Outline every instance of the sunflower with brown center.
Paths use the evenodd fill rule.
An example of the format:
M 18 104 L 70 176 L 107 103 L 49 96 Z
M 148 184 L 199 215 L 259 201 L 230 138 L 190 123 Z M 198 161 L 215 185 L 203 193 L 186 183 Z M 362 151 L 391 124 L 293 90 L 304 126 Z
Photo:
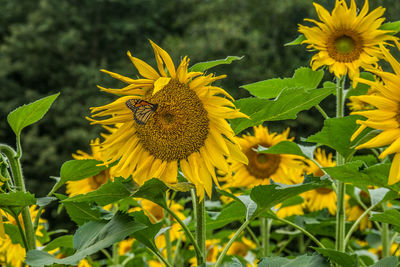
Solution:
M 375 66 L 381 56 L 381 54 L 378 44 L 382 44 L 386 45 L 388 41 L 396 40 L 388 31 L 378 29 L 385 19 L 381 17 L 386 9 L 379 7 L 372 11 L 368 15 L 369 7 L 368 0 L 366 0 L 361 11 L 357 15 L 357 8 L 354 0 L 352 0 L 349 8 L 344 0 L 336 0 L 335 7 L 331 14 L 319 4 L 314 3 L 320 21 L 309 19 L 304 20 L 314 23 L 317 26 L 311 27 L 299 25 L 299 32 L 303 33 L 306 39 L 302 43 L 308 44 L 306 48 L 319 52 L 311 58 L 311 65 L 314 70 L 324 66 L 328 66 L 331 73 L 338 77 L 348 74 L 351 79 L 359 77 L 359 68 L 370 68 Z
M 327 208 L 331 215 L 335 215 L 337 208 L 337 198 L 336 193 L 333 189 L 325 187 L 324 187 L 306 192 L 303 195 L 305 199 L 305 206 L 312 212 L 321 210 Z M 314 160 L 322 167 L 332 167 L 336 166 L 336 162 L 332 158 L 332 153 L 327 154 L 326 151 L 318 147 L 314 153 Z M 306 170 L 308 174 L 311 174 L 316 177 L 323 177 L 324 173 L 319 166 L 310 160 L 308 160 Z
M 109 180 L 111 180 L 110 169 L 106 169 L 98 174 L 91 177 L 76 181 L 68 181 L 66 187 L 66 193 L 70 196 L 74 196 L 80 194 L 85 194 L 93 191 L 97 189 Z M 93 159 L 100 161 L 104 161 L 102 154 L 100 150 L 100 139 L 98 138 L 90 142 L 92 154 L 89 154 L 80 150 L 77 151 L 77 153 L 72 155 L 74 159 L 78 160 Z
M 269 154 L 257 152 L 257 148 L 261 146 L 268 148 L 282 141 L 290 141 L 294 138 L 288 138 L 289 133 L 289 129 L 285 130 L 282 134 L 274 133 L 269 133 L 268 128 L 261 125 L 254 128 L 254 135 L 243 135 L 242 138 L 237 138 L 242 148 L 243 153 L 248 157 L 248 165 L 238 161 L 232 160 L 232 169 L 234 172 L 234 176 L 226 178 L 227 183 L 223 186 L 227 188 L 232 187 L 244 187 L 251 188 L 258 185 L 263 185 L 270 184 L 271 180 L 278 183 L 291 184 L 301 183 L 303 178 L 301 163 L 298 156 L 286 154 Z
M 372 89 L 377 91 L 377 94 L 359 96 L 353 97 L 359 100 L 376 107 L 372 110 L 360 111 L 350 113 L 353 115 L 361 115 L 367 118 L 367 120 L 357 120 L 357 123 L 361 125 L 357 131 L 353 134 L 352 139 L 353 141 L 365 128 L 370 127 L 381 131 L 378 135 L 366 142 L 356 147 L 356 149 L 371 148 L 388 146 L 378 157 L 382 159 L 391 154 L 395 154 L 390 170 L 388 181 L 390 185 L 400 181 L 400 105 L 400 63 L 390 54 L 388 50 L 381 46 L 382 51 L 386 60 L 390 63 L 395 73 L 387 72 L 375 69 L 368 70 L 381 78 L 381 81 L 371 81 L 359 78 L 359 82 L 370 85 Z M 400 46 L 396 41 L 396 45 L 400 48 Z
M 144 61 L 134 57 L 128 52 L 129 57 L 143 78 L 133 79 L 108 71 L 103 71 L 129 85 L 121 89 L 107 89 L 100 86 L 100 90 L 121 96 L 117 100 L 107 105 L 91 108 L 93 113 L 92 117 L 110 116 L 101 120 L 90 119 L 93 124 L 112 125 L 120 123 L 120 127 L 105 139 L 101 146 L 107 160 L 104 164 L 110 164 L 119 160 L 115 167 L 115 175 L 126 177 L 132 176 L 139 185 L 152 178 L 158 178 L 168 183 L 177 183 L 178 165 L 186 178 L 196 186 L 198 196 L 203 199 L 205 190 L 210 197 L 212 190 L 212 180 L 218 185 L 218 181 L 215 173 L 216 168 L 228 173 L 230 168 L 225 160 L 228 156 L 247 164 L 247 158 L 242 153 L 231 128 L 226 119 L 238 118 L 247 116 L 237 110 L 232 102 L 233 98 L 221 88 L 210 85 L 215 81 L 226 77 L 222 76 L 205 75 L 201 72 L 194 72 L 188 71 L 189 58 L 184 57 L 176 69 L 169 54 L 151 41 L 157 62 L 158 72 Z M 152 107 L 147 120 L 141 123 L 137 122 L 136 111 L 127 107 L 127 101 L 137 100 L 143 100 Z

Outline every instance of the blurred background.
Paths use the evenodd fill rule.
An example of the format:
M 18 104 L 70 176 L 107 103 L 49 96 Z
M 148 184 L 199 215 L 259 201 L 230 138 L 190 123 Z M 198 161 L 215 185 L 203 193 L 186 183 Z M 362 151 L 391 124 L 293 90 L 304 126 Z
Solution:
M 173 1 L 145 0 L 0 0 L 0 142 L 15 146 L 15 138 L 6 120 L 7 114 L 17 107 L 57 92 L 62 92 L 47 115 L 38 123 L 25 129 L 22 134 L 23 164 L 28 189 L 38 197 L 45 196 L 54 183 L 48 176 L 58 176 L 61 165 L 78 149 L 89 152 L 89 141 L 99 135 L 100 127 L 90 126 L 85 116 L 89 115 L 89 107 L 102 105 L 111 101 L 113 97 L 96 89 L 96 84 L 113 88 L 120 88 L 124 85 L 98 70 L 105 69 L 132 77 L 138 74 L 125 53 L 129 50 L 136 56 L 155 66 L 154 54 L 148 40 L 152 40 L 170 53 L 177 66 L 182 56 L 189 55 L 192 63 L 224 58 L 229 55 L 246 56 L 241 61 L 211 69 L 217 74 L 227 74 L 228 78 L 218 84 L 232 94 L 236 99 L 250 96 L 240 85 L 276 77 L 291 77 L 297 67 L 309 65 L 311 54 L 305 50 L 305 46 L 283 46 L 298 36 L 297 25 L 305 18 L 317 18 L 311 0 L 177 0 Z M 299 119 L 268 124 L 272 130 L 280 131 L 287 127 L 292 127 L 292 135 L 298 140 L 316 132 L 321 128 L 322 118 L 316 110 L 300 113 Z M 387 8 L 385 15 L 388 21 L 400 21 L 400 0 L 370 0 L 371 9 L 381 5 Z M 44 216 L 51 220 L 50 229 L 64 227 L 62 216 L 57 216 L 54 207 L 49 207 Z M 332 99 L 326 99 L 321 105 L 333 116 Z M 316 1 L 331 10 L 335 0 Z M 360 9 L 365 1 L 357 1 Z M 333 78 L 326 74 L 328 80 Z

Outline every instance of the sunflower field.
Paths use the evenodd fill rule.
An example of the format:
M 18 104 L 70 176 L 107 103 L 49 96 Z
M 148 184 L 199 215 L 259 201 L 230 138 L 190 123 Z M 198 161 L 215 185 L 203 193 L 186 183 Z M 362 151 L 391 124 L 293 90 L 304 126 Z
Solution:
M 0 111 L 3 116 L 0 132 L 0 266 L 67 266 L 90 267 L 110 266 L 151 267 L 221 266 L 299 267 L 351 266 L 400 267 L 400 40 L 399 3 L 395 1 L 343 0 L 315 1 L 227 1 L 177 0 L 165 5 L 159 1 L 81 0 L 0 1 L 0 53 Z M 385 20 L 386 12 L 393 15 L 393 21 Z M 261 35 L 265 25 L 268 37 Z

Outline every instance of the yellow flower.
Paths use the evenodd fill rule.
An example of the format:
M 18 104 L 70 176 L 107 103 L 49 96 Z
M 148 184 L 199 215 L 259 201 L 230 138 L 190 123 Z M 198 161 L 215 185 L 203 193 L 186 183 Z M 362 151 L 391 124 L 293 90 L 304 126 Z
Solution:
M 367 127 L 383 131 L 367 142 L 356 147 L 356 149 L 371 148 L 389 145 L 378 157 L 382 159 L 391 154 L 395 154 L 392 163 L 389 175 L 388 184 L 393 184 L 400 181 L 400 121 L 399 117 L 400 109 L 400 93 L 398 85 L 400 82 L 400 65 L 389 52 L 386 48 L 381 47 L 385 57 L 385 60 L 389 62 L 394 70 L 395 74 L 378 70 L 368 69 L 382 79 L 382 81 L 371 81 L 359 78 L 360 82 L 370 85 L 372 89 L 377 91 L 378 93 L 374 95 L 368 95 L 353 97 L 359 100 L 374 106 L 376 109 L 372 110 L 352 112 L 351 114 L 358 115 L 362 115 L 368 119 L 364 121 L 357 119 L 357 123 L 361 125 L 357 131 L 352 135 L 352 140 Z M 399 45 L 396 41 L 398 47 Z
M 92 267 L 92 265 L 87 261 L 89 260 L 83 259 L 78 263 L 77 267 Z
M 303 215 L 304 213 L 302 204 L 297 204 L 289 206 L 281 207 L 282 205 L 281 203 L 275 206 L 276 214 L 276 215 L 281 218 L 285 218 L 294 215 Z
M 186 178 L 195 185 L 200 199 L 204 197 L 204 189 L 210 197 L 212 190 L 212 180 L 218 185 L 215 168 L 229 173 L 229 167 L 224 157 L 230 157 L 246 163 L 246 157 L 241 153 L 239 145 L 234 137 L 234 133 L 226 120 L 246 116 L 237 110 L 232 102 L 233 98 L 221 88 L 210 85 L 213 82 L 226 76 L 205 75 L 201 72 L 194 72 L 188 71 L 189 58 L 184 57 L 176 70 L 168 53 L 151 41 L 157 62 L 158 72 L 145 62 L 128 54 L 131 60 L 143 78 L 133 79 L 111 72 L 103 70 L 111 76 L 124 82 L 128 85 L 122 89 L 107 89 L 100 86 L 100 90 L 121 96 L 116 101 L 104 106 L 92 108 L 93 117 L 110 116 L 102 120 L 89 119 L 94 124 L 110 125 L 121 124 L 119 128 L 109 136 L 105 140 L 101 145 L 107 159 L 105 164 L 109 164 L 119 160 L 115 167 L 117 176 L 132 177 L 140 185 L 154 177 L 158 178 L 168 183 L 177 183 L 177 176 L 178 164 Z M 138 99 L 147 101 L 147 110 L 142 113 L 148 115 L 148 120 L 138 124 L 135 109 L 131 110 L 128 105 L 132 106 L 132 101 Z
M 68 181 L 66 187 L 66 192 L 70 197 L 80 194 L 85 194 L 93 191 L 97 189 L 111 178 L 110 169 L 106 169 L 98 174 L 97 175 L 80 180 L 76 181 Z M 92 154 L 88 154 L 80 150 L 77 151 L 77 154 L 72 154 L 73 158 L 79 160 L 90 159 L 94 159 L 99 161 L 103 161 L 104 159 L 99 146 L 100 142 L 99 138 L 91 141 L 90 146 L 91 146 Z
M 375 109 L 375 107 L 358 99 L 357 96 L 350 96 L 349 99 L 350 101 L 347 105 L 351 111 L 357 111 L 370 110 Z M 376 95 L 379 93 L 375 90 L 370 88 L 366 94 L 367 95 Z
M 11 238 L 6 235 L 6 239 L 0 238 L 0 265 L 4 263 L 4 265 L 9 264 L 16 267 L 25 266 L 24 262 L 25 260 L 26 252 L 24 248 L 19 244 L 13 244 Z M 36 236 L 43 236 L 42 231 L 44 227 L 43 224 L 47 221 L 43 219 L 39 219 L 39 226 L 36 232 Z M 29 208 L 32 219 L 35 220 L 38 212 L 36 204 Z M 8 214 L 5 214 L 5 218 L 8 220 L 3 223 L 17 225 L 15 218 Z M 23 227 L 22 215 L 20 214 L 18 218 Z
M 360 206 L 358 205 L 352 206 L 346 205 L 346 220 L 349 221 L 355 221 L 363 214 L 365 210 Z M 368 220 L 369 216 L 370 215 L 366 215 L 361 221 L 358 228 L 361 230 L 359 231 L 363 231 L 367 228 L 371 228 L 372 226 L 372 222 Z
M 320 188 L 306 192 L 303 195 L 305 199 L 305 206 L 312 212 L 321 210 L 327 208 L 331 215 L 335 215 L 337 208 L 337 199 L 335 191 L 330 188 Z M 322 167 L 332 167 L 336 166 L 335 160 L 333 161 L 331 152 L 327 155 L 325 150 L 317 148 L 314 154 L 314 160 Z M 324 173 L 314 162 L 310 161 L 306 161 L 308 166 L 307 171 L 309 173 L 316 177 L 323 177 Z
M 393 243 L 390 248 L 390 255 L 396 256 L 400 256 L 400 250 L 395 251 L 399 245 L 400 244 L 394 243 Z M 370 252 L 376 255 L 380 258 L 382 258 L 382 246 L 377 247 L 379 248 L 371 248 L 367 250 L 370 251 Z
M 248 157 L 248 165 L 242 162 L 231 159 L 232 163 L 232 169 L 234 173 L 233 177 L 227 178 L 227 182 L 224 187 L 244 187 L 251 188 L 258 185 L 263 185 L 270 184 L 270 179 L 277 183 L 292 184 L 302 182 L 302 168 L 299 159 L 301 157 L 285 154 L 272 154 L 258 153 L 254 150 L 261 146 L 268 148 L 282 141 L 291 141 L 293 138 L 288 139 L 289 129 L 285 130 L 282 134 L 274 133 L 269 133 L 268 128 L 261 125 L 254 128 L 254 135 L 245 135 L 237 139 L 241 145 L 243 153 Z
M 133 245 L 134 240 L 133 238 L 129 238 L 120 242 L 119 241 L 118 248 L 118 254 L 120 255 L 124 255 L 129 252 L 132 248 L 132 243 Z
M 246 257 L 246 256 L 250 250 L 253 250 L 257 248 L 256 244 L 252 241 L 243 236 L 240 241 L 234 241 L 229 249 L 228 248 L 227 255 L 237 255 L 243 257 L 243 258 Z M 233 238 L 233 234 L 231 234 L 229 238 Z
M 386 9 L 379 7 L 368 14 L 369 8 L 368 0 L 366 0 L 361 11 L 357 15 L 357 8 L 354 0 L 352 0 L 349 8 L 344 0 L 336 0 L 335 7 L 331 14 L 319 4 L 314 3 L 320 21 L 309 19 L 304 20 L 314 23 L 317 26 L 309 27 L 299 24 L 299 32 L 303 33 L 307 40 L 302 42 L 308 44 L 307 48 L 318 52 L 312 58 L 311 65 L 314 70 L 319 68 L 324 65 L 329 67 L 329 71 L 338 77 L 348 74 L 351 80 L 359 77 L 359 67 L 366 69 L 375 66 L 381 56 L 381 53 L 378 44 L 387 44 L 387 41 L 397 39 L 390 35 L 390 31 L 380 30 L 379 28 L 385 19 L 381 17 Z
M 206 251 L 206 263 L 208 264 L 215 263 L 220 252 L 222 252 L 223 248 L 220 245 L 220 240 L 218 239 L 210 239 L 205 241 Z M 189 260 L 189 261 L 192 267 L 197 266 L 197 259 L 194 257 Z

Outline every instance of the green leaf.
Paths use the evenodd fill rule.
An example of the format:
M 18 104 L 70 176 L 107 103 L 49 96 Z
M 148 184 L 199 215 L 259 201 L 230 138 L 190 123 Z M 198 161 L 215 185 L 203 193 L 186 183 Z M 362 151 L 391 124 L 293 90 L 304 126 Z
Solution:
M 238 202 L 232 202 L 228 204 L 228 205 L 224 207 L 215 219 L 211 219 L 206 222 L 206 226 L 207 230 L 212 230 L 220 228 L 234 221 L 238 221 L 242 220 L 246 218 L 246 208 L 244 204 L 240 201 Z
M 151 201 L 163 207 L 167 207 L 166 206 L 165 194 L 168 189 L 168 188 L 161 180 L 154 178 L 153 179 L 146 181 L 133 195 L 133 197 L 137 197 L 146 199 Z
M 245 57 L 243 56 L 240 57 L 236 56 L 229 56 L 224 59 L 222 59 L 211 61 L 197 63 L 195 64 L 191 67 L 189 69 L 190 72 L 203 72 L 209 69 L 222 64 L 230 64 L 234 61 L 243 59 Z
M 398 259 L 396 256 L 392 256 L 384 258 L 369 267 L 398 267 L 399 264 Z
M 313 89 L 317 88 L 323 77 L 324 73 L 322 70 L 317 71 L 313 71 L 312 69 L 304 67 L 296 69 L 294 76 L 291 78 L 283 78 L 285 79 L 275 78 L 271 79 L 257 82 L 250 84 L 240 86 L 245 89 L 255 96 L 261 98 L 274 98 L 278 96 L 283 90 L 288 88 L 297 89 Z
M 326 257 L 333 262 L 334 262 L 342 266 L 352 266 L 357 267 L 358 265 L 358 259 L 356 254 L 352 254 L 340 252 L 333 249 L 323 248 L 319 248 L 313 247 L 316 251 Z
M 258 151 L 259 153 L 278 154 L 289 154 L 301 156 L 308 158 L 312 157 L 312 154 L 315 148 L 315 146 L 302 146 L 290 141 L 281 141 L 275 145 L 270 147 L 266 149 L 262 147 L 259 147 Z
M 9 223 L 6 223 L 4 224 L 5 232 L 9 237 L 11 240 L 13 244 L 19 244 L 23 247 L 25 247 L 23 241 L 21 237 L 21 235 L 17 226 Z
M 109 180 L 95 191 L 90 192 L 86 194 L 82 194 L 71 197 L 67 199 L 63 200 L 63 203 L 70 202 L 96 202 L 100 206 L 104 206 L 130 196 L 132 191 L 131 192 L 132 186 L 132 179 L 126 179 L 118 177 L 113 181 Z
M 137 231 L 130 235 L 150 249 L 155 252 L 159 250 L 156 246 L 155 242 L 155 238 L 157 234 L 160 230 L 162 228 L 163 222 L 155 223 L 157 224 L 152 224 L 149 219 L 144 213 L 143 211 L 139 211 L 141 212 L 136 212 L 129 214 L 130 216 L 134 218 L 134 220 L 147 226 L 147 228 Z
M 234 119 L 230 120 L 232 127 L 236 134 L 247 128 L 252 126 L 259 125 L 265 121 L 274 121 L 290 119 L 296 119 L 297 115 L 300 111 L 307 110 L 316 105 L 333 92 L 333 89 L 329 88 L 323 88 L 321 89 L 306 90 L 304 89 L 285 89 L 275 100 L 271 100 L 254 98 L 247 98 L 236 101 L 235 104 L 242 112 L 250 116 L 252 119 L 242 118 Z
M 257 209 L 257 204 L 249 197 L 251 196 L 245 195 L 240 195 L 242 196 L 238 196 L 238 198 L 245 207 L 246 209 L 246 220 L 248 220 L 252 217 L 254 213 Z
M 274 206 L 290 198 L 300 194 L 304 192 L 318 188 L 323 187 L 330 185 L 330 182 L 327 180 L 322 180 L 317 182 L 311 182 L 306 184 L 290 185 L 276 184 L 257 186 L 252 189 L 250 196 L 253 201 L 255 201 L 260 208 L 269 208 Z
M 52 202 L 53 201 L 58 199 L 54 197 L 41 197 L 43 198 L 38 198 L 37 201 L 37 205 L 40 206 L 46 206 Z
M 371 204 L 374 205 L 376 205 L 383 201 L 386 201 L 397 198 L 398 197 L 398 193 L 386 188 L 379 188 L 375 189 L 368 189 L 371 200 Z
M 289 46 L 300 45 L 305 39 L 306 41 L 306 37 L 302 34 L 300 34 L 296 39 L 288 43 L 285 43 L 284 46 Z
M 26 193 L 18 191 L 19 192 L 13 192 L 2 194 L 0 194 L 0 207 L 23 207 L 32 205 L 36 204 L 36 200 L 34 196 L 31 193 L 27 192 Z
M 382 212 L 374 212 L 372 216 L 371 215 L 370 220 L 375 221 L 391 224 L 396 226 L 400 227 L 400 212 L 394 209 L 389 209 Z
M 7 116 L 7 120 L 12 129 L 17 136 L 19 136 L 23 128 L 24 128 L 40 120 L 47 112 L 57 97 L 58 97 L 59 93 L 40 99 L 32 103 L 19 107 L 13 111 Z
M 42 249 L 45 251 L 50 251 L 54 249 L 63 247 L 64 248 L 73 248 L 73 236 L 71 235 L 63 235 L 65 236 L 61 236 L 53 240 L 49 243 Z
M 388 22 L 381 25 L 380 30 L 386 30 L 391 31 L 393 32 L 388 33 L 393 35 L 397 34 L 400 30 L 400 21 L 397 21 L 393 22 Z
M 87 223 L 78 229 L 75 234 L 73 240 L 74 247 L 77 251 L 72 255 L 66 258 L 58 259 L 44 251 L 32 250 L 27 253 L 26 262 L 28 265 L 39 266 L 50 265 L 55 263 L 60 264 L 75 265 L 82 259 L 89 255 L 91 255 L 102 249 L 106 248 L 116 243 L 121 241 L 136 231 L 142 230 L 147 227 L 143 224 L 135 221 L 129 216 L 125 214 L 118 213 L 109 221 L 92 221 Z
M 95 220 L 100 220 L 101 213 L 99 209 L 96 207 L 92 208 L 88 203 L 69 202 L 65 202 L 64 205 L 68 214 L 73 221 L 79 225 L 82 225 L 87 222 Z
M 103 163 L 103 162 L 92 159 L 87 159 L 85 160 L 71 160 L 64 163 L 61 168 L 60 173 L 61 180 L 64 182 L 69 181 L 75 181 L 79 180 L 99 174 L 102 171 L 108 168 L 107 166 L 96 166 Z
M 329 267 L 329 265 L 324 258 L 318 255 L 314 255 L 310 256 L 306 255 L 302 255 L 292 259 L 291 259 L 284 257 L 272 257 L 262 258 L 260 262 L 259 262 L 257 266 L 260 267 Z
M 347 157 L 354 151 L 354 148 L 351 148 L 351 143 L 350 139 L 352 135 L 359 126 L 356 124 L 356 120 L 360 119 L 360 116 L 348 116 L 343 118 L 334 118 L 328 119 L 324 121 L 324 125 L 322 130 L 316 134 L 309 137 L 306 141 L 309 142 L 319 143 L 319 144 L 328 146 L 338 151 L 342 156 Z

